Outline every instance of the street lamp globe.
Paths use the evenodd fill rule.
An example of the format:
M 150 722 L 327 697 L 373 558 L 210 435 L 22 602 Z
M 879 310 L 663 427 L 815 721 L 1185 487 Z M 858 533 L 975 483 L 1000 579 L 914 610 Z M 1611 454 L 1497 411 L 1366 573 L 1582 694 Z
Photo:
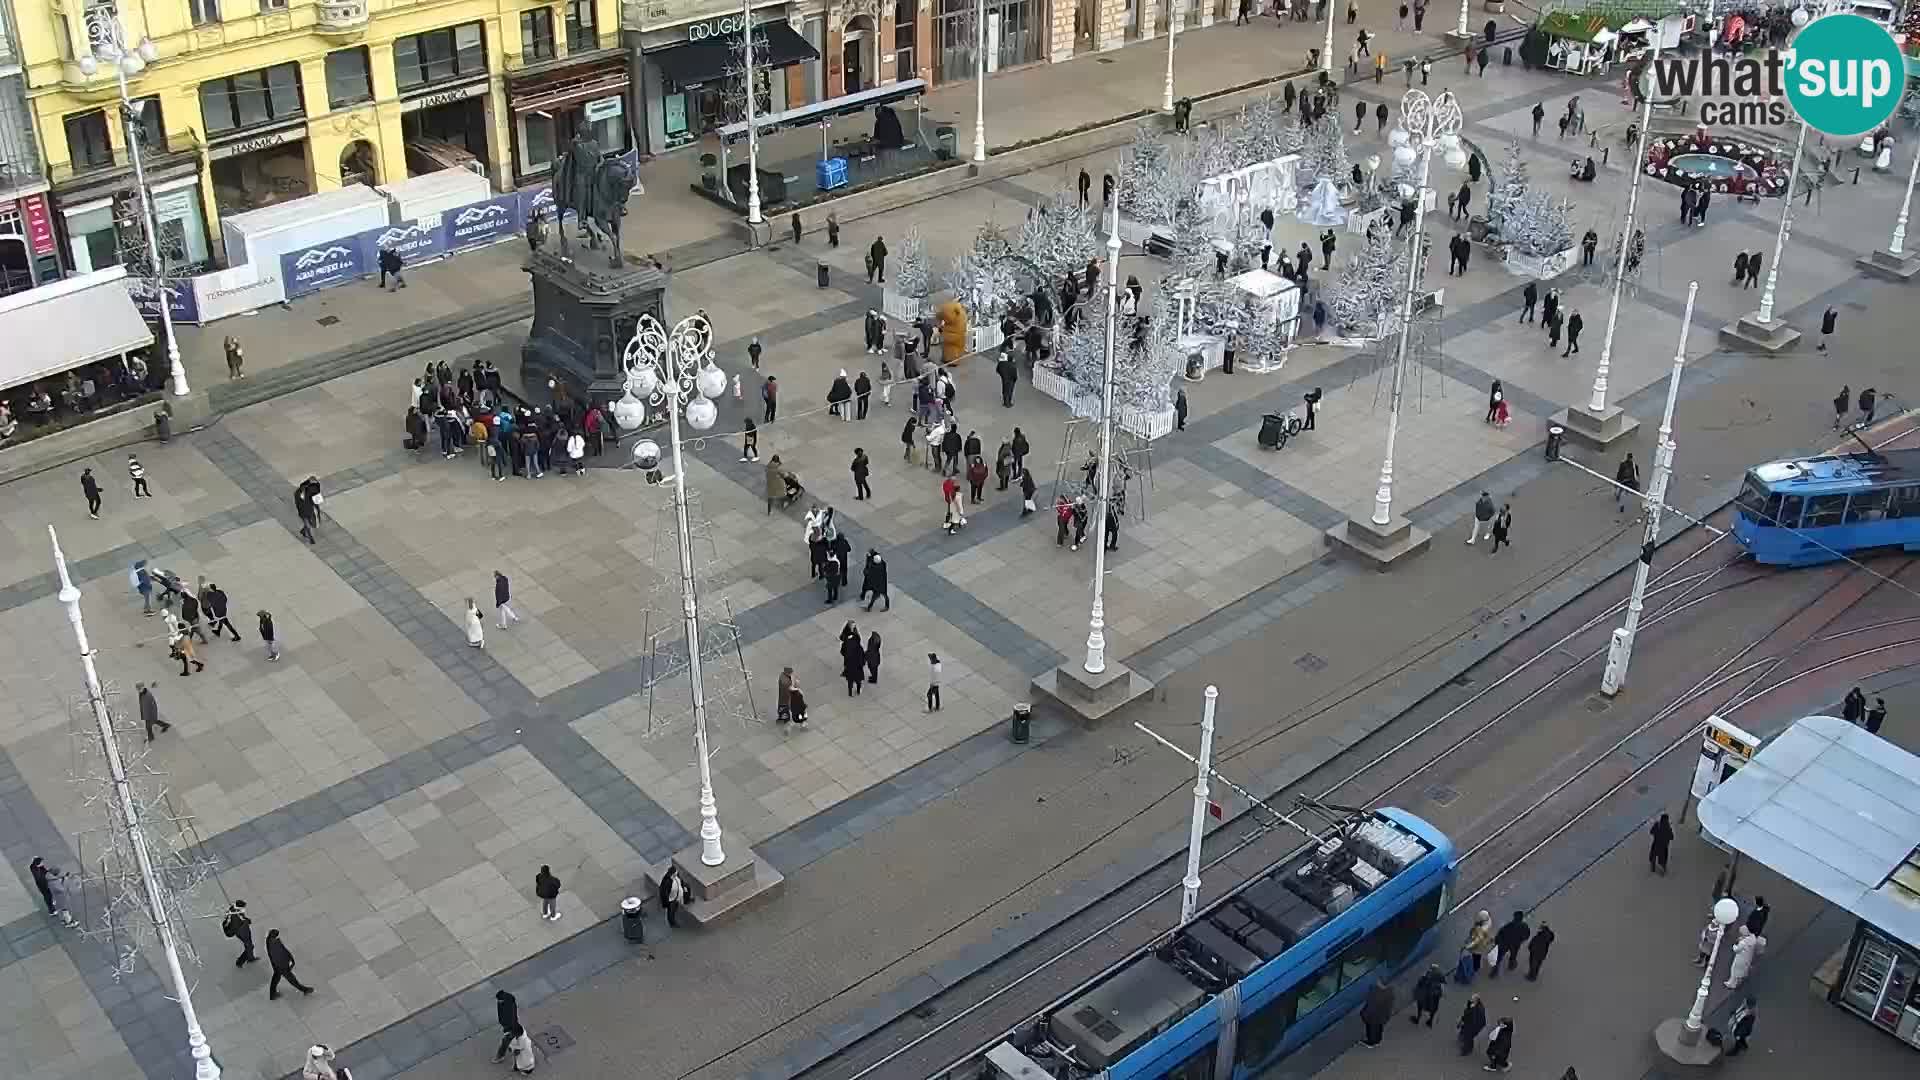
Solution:
M 1731 925 L 1739 918 L 1739 904 L 1731 898 L 1723 897 L 1715 903 L 1712 912 L 1714 920 L 1723 928 Z
M 636 396 L 633 388 L 629 387 L 624 396 L 612 404 L 611 411 L 615 421 L 622 430 L 637 430 L 646 421 L 646 405 Z
M 98 73 L 99 65 L 94 55 L 89 54 L 79 57 L 77 65 L 84 76 L 90 79 Z
M 696 378 L 696 386 L 699 393 L 704 399 L 714 399 L 719 397 L 725 392 L 728 382 L 726 374 L 708 359 Z
M 1409 146 L 1402 145 L 1394 148 L 1393 153 L 1393 159 L 1396 169 L 1405 169 L 1412 166 L 1416 157 L 1415 151 Z
M 695 397 L 686 405 L 685 416 L 688 423 L 695 431 L 706 431 L 713 427 L 717 418 L 717 409 L 713 402 L 704 397 Z
M 143 38 L 136 50 L 142 61 L 150 64 L 158 59 L 158 48 L 150 38 Z
M 118 61 L 118 66 L 129 77 L 138 76 L 144 69 L 146 62 L 138 52 L 129 52 L 121 56 Z
M 1804 7 L 1797 7 L 1792 12 L 1790 18 L 1794 26 L 1799 27 L 1803 27 L 1809 22 L 1811 17 L 1809 11 Z
M 1405 127 L 1396 127 L 1389 135 L 1388 141 L 1391 146 L 1396 149 L 1410 146 L 1411 136 Z
M 643 439 L 635 445 L 633 452 L 633 459 L 636 466 L 643 470 L 651 470 L 657 467 L 661 460 L 662 454 L 660 446 L 650 439 Z
M 660 390 L 660 377 L 650 359 L 632 358 L 628 362 L 628 395 L 636 395 L 640 398 L 651 398 Z

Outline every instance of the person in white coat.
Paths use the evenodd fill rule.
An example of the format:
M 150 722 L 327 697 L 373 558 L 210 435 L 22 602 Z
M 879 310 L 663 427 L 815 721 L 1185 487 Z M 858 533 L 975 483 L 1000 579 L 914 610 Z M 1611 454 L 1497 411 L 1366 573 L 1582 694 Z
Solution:
M 569 436 L 566 443 L 566 450 L 573 474 L 577 477 L 584 474 L 584 461 L 586 445 L 584 437 L 577 431 Z
M 1765 939 L 1742 926 L 1739 931 L 1739 938 L 1732 950 L 1732 960 L 1728 979 L 1724 986 L 1730 989 L 1736 989 L 1741 986 L 1750 973 L 1753 965 L 1765 943 Z
M 465 619 L 465 626 L 467 639 L 470 647 L 481 648 L 484 644 L 484 624 L 479 611 L 473 599 L 468 598 Z
M 316 1044 L 310 1048 L 301 1073 L 303 1080 L 350 1080 L 350 1074 L 344 1069 L 336 1070 L 332 1064 L 335 1058 L 335 1052 L 329 1047 L 323 1044 Z
M 535 1071 L 536 1060 L 533 1042 L 524 1027 L 519 1027 L 509 1043 L 509 1049 L 512 1054 L 513 1069 L 516 1074 L 529 1075 Z

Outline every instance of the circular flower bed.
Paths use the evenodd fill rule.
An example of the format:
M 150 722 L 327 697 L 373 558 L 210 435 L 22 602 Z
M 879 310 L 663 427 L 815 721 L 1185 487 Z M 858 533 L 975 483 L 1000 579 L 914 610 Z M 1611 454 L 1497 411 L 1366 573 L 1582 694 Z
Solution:
M 1680 187 L 1703 185 L 1716 194 L 1742 194 L 1776 197 L 1786 194 L 1791 170 L 1791 161 L 1775 149 L 1758 146 L 1737 138 L 1698 130 L 1690 134 L 1656 136 L 1648 140 L 1645 173 L 1650 176 Z

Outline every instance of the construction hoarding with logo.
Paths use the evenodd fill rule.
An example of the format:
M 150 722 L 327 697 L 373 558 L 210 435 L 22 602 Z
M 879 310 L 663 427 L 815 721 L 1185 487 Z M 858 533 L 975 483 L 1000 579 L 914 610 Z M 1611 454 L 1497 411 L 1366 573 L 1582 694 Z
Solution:
M 285 285 L 285 296 L 292 298 L 358 279 L 366 274 L 371 264 L 368 251 L 361 236 L 349 236 L 299 249 L 280 255 L 281 275 Z
M 346 283 L 377 272 L 379 252 L 393 249 L 408 267 L 479 246 L 517 238 L 525 220 L 525 208 L 541 197 L 551 201 L 550 189 L 542 188 L 536 192 L 508 194 L 450 210 L 441 214 L 363 232 L 281 255 L 280 275 L 287 299 Z
M 377 272 L 379 253 L 390 250 L 399 255 L 407 267 L 437 258 L 447 253 L 442 218 L 449 215 L 431 216 L 361 233 L 356 238 L 365 248 L 367 273 Z
M 442 225 L 444 247 L 448 252 L 516 237 L 523 226 L 522 197 L 515 193 L 462 207 L 444 214 Z
M 160 323 L 160 297 L 164 293 L 172 322 L 178 324 L 197 324 L 200 318 L 192 279 L 180 278 L 161 282 L 129 276 L 126 280 L 128 293 L 143 318 L 150 323 Z

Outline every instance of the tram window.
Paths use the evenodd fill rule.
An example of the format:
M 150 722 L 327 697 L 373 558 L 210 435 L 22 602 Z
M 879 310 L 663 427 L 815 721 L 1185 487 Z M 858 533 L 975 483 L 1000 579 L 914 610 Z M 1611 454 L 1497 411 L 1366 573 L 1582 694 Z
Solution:
M 1339 987 L 1341 962 L 1337 959 L 1328 963 L 1314 975 L 1310 983 L 1303 984 L 1298 990 L 1297 1016 L 1303 1018 L 1311 1013 L 1335 994 Z
M 1910 485 L 1894 489 L 1892 493 L 1893 497 L 1889 510 L 1889 516 L 1905 518 L 1910 517 L 1920 517 L 1920 485 Z
M 1746 479 L 1738 500 L 1738 505 L 1756 517 L 1764 513 L 1769 497 L 1769 491 L 1754 477 L 1750 474 Z
M 1262 1063 L 1279 1047 L 1286 1032 L 1294 1021 L 1297 998 L 1295 991 L 1284 992 L 1259 1010 L 1241 1018 L 1236 1035 L 1236 1062 L 1254 1067 Z
M 1166 1074 L 1166 1080 L 1213 1080 L 1215 1061 L 1217 1054 L 1217 1044 L 1209 1043 Z
M 1389 923 L 1351 946 L 1340 955 L 1339 962 L 1342 987 L 1367 980 L 1370 974 L 1379 966 L 1382 959 L 1382 948 L 1387 931 L 1393 924 Z
M 1788 495 L 1783 498 L 1777 520 L 1777 524 L 1783 527 L 1796 528 L 1800 526 L 1804 497 Z
M 1849 523 L 1878 521 L 1889 516 L 1889 508 L 1893 492 L 1889 489 L 1858 493 L 1852 496 L 1846 511 L 1845 521 Z
M 1813 528 L 1834 526 L 1842 522 L 1849 496 L 1841 494 L 1809 496 L 1802 523 L 1802 528 Z

